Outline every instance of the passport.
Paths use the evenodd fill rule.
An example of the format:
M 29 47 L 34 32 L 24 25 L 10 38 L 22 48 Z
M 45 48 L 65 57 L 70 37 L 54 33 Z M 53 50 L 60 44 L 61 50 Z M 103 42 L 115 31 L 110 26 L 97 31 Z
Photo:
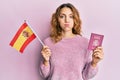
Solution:
M 93 33 L 91 33 L 91 34 L 88 46 L 88 50 L 94 50 L 96 47 L 101 46 L 102 46 L 102 42 L 103 42 L 104 35 Z

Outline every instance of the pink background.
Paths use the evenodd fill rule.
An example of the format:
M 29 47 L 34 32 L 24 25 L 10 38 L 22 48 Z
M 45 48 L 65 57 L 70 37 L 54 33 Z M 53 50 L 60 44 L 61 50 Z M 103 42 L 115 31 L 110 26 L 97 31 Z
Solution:
M 18 0 L 1 0 L 0 3 L 0 54 L 0 80 L 41 80 L 39 74 L 39 60 L 41 45 L 38 40 L 38 39 L 33 40 L 26 48 L 24 52 L 24 54 L 21 54 L 13 48 L 9 46 L 9 44 L 19 27 L 23 22 L 25 20 L 27 20 L 31 26 L 42 40 L 49 35 L 50 24 L 49 24 L 51 17 L 52 14 L 58 6 L 62 3 L 66 2 L 70 2 L 76 6 L 80 13 L 83 24 L 82 23 L 83 35 L 84 36 L 88 38 L 92 32 L 102 34 L 104 34 L 104 39 L 103 44 L 105 56 L 103 61 L 100 62 L 99 66 L 99 70 L 98 74 L 91 80 L 118 80 L 120 79 L 119 75 L 120 69 L 120 53 L 119 49 L 120 41 L 120 28 L 119 30 L 120 24 L 120 1 L 118 0 L 50 0 L 52 1 L 46 0 Z

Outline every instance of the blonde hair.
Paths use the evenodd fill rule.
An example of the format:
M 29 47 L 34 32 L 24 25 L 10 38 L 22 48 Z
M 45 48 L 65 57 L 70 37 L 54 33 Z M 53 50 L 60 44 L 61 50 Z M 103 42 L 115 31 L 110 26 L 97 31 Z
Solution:
M 56 43 L 62 39 L 62 27 L 61 29 L 60 25 L 58 21 L 58 18 L 60 14 L 61 9 L 65 7 L 70 8 L 73 13 L 74 25 L 73 29 L 72 30 L 73 34 L 76 34 L 81 35 L 81 22 L 78 10 L 71 4 L 69 3 L 65 3 L 67 4 L 63 4 L 59 6 L 56 10 L 56 12 L 52 15 L 51 26 L 52 27 L 51 30 L 50 36 L 52 40 Z

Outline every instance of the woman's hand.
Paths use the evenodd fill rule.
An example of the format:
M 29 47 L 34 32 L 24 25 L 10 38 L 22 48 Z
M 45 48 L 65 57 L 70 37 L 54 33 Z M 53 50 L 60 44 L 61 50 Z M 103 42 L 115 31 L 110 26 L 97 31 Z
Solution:
M 49 64 L 49 60 L 51 55 L 51 52 L 48 46 L 43 46 L 43 48 L 41 52 L 44 59 L 44 65 L 48 65 Z
M 101 47 L 97 47 L 97 48 L 93 50 L 92 59 L 92 63 L 91 63 L 93 67 L 96 67 L 98 62 L 103 59 L 104 53 L 103 52 L 103 48 Z

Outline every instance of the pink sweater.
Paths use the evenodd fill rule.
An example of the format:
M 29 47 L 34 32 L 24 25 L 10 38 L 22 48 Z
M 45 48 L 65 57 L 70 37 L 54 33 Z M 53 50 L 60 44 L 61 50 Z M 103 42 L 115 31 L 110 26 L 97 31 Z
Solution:
M 50 38 L 49 36 L 47 39 L 46 38 L 44 42 L 51 50 L 52 54 L 50 59 L 50 63 L 49 66 L 45 66 L 43 63 L 43 59 L 41 60 L 40 67 L 40 74 L 43 79 L 44 80 L 87 80 L 95 76 L 98 70 L 98 67 L 94 68 L 91 65 L 91 55 L 87 49 L 88 45 L 88 40 L 85 38 L 78 35 L 73 38 L 65 38 L 58 42 L 59 43 L 53 44 L 53 43 Z

